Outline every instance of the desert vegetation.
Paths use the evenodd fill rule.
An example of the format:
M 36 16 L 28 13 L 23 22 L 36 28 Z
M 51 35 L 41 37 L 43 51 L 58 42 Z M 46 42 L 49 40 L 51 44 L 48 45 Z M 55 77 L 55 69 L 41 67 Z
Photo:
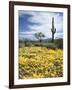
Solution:
M 52 50 L 54 49 L 48 49 L 45 47 L 26 47 L 24 48 L 20 48 L 19 51 L 19 78 L 22 79 L 26 79 L 30 78 L 28 79 L 37 78 L 47 78 L 51 77 L 49 78 L 54 77 L 62 77 L 63 75 L 63 51 L 60 49 Z
M 52 38 L 44 39 L 45 35 L 41 32 L 38 32 L 34 34 L 34 35 L 36 39 L 37 40 L 25 39 L 19 40 L 19 63 L 18 61 L 19 67 L 19 79 L 26 79 L 41 78 L 49 78 L 58 77 L 62 77 L 63 75 L 63 39 L 61 38 L 54 38 L 54 36 L 56 32 L 56 28 L 54 26 L 54 18 L 52 18 L 52 26 L 51 30 L 52 34 Z

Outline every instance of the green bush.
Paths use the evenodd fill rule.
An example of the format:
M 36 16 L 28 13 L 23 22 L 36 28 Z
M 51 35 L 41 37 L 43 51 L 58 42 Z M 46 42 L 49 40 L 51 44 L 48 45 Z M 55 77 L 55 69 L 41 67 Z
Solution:
M 45 47 L 52 49 L 56 49 L 57 47 L 54 43 L 50 43 Z
M 55 39 L 55 43 L 57 47 L 58 48 L 63 49 L 63 39 L 57 39 L 56 41 Z
M 52 49 L 56 49 L 58 47 L 53 43 L 37 43 L 33 45 L 38 46 L 49 48 Z
M 55 39 L 53 43 L 50 41 L 52 40 L 48 41 L 41 41 L 43 42 L 35 41 L 28 41 L 30 40 L 19 41 L 19 45 L 20 49 L 22 47 L 30 47 L 35 46 L 40 47 L 44 47 L 52 49 L 57 49 L 55 48 L 63 49 L 63 39 Z
M 26 45 L 24 46 L 32 46 L 34 45 L 30 42 L 28 42 L 24 44 Z

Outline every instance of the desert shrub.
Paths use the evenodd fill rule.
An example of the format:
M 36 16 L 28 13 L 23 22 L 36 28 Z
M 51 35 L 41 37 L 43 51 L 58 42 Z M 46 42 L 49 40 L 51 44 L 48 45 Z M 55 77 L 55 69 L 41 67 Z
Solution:
M 57 39 L 56 41 L 55 39 L 55 43 L 57 47 L 58 48 L 63 49 L 63 39 Z
M 53 43 L 37 43 L 33 45 L 38 46 L 49 48 L 52 49 L 56 49 L 58 47 Z
M 48 48 L 52 49 L 56 49 L 58 47 L 53 43 L 49 43 L 45 46 Z
M 33 45 L 29 42 L 28 42 L 24 45 L 27 46 L 31 46 Z

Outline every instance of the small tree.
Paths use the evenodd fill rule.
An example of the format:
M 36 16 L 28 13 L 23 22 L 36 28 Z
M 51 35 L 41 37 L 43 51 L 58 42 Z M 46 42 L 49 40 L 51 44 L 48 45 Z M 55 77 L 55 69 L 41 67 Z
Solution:
M 37 32 L 39 33 L 35 33 L 35 36 L 41 43 L 42 39 L 43 38 L 46 36 L 41 32 Z

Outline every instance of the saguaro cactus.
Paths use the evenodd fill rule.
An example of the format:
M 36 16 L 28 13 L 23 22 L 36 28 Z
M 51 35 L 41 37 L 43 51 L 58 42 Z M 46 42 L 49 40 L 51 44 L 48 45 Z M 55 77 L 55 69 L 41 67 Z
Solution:
M 52 19 L 52 30 L 51 28 L 52 36 L 52 42 L 54 42 L 54 35 L 56 32 L 56 28 L 54 26 L 54 16 Z

